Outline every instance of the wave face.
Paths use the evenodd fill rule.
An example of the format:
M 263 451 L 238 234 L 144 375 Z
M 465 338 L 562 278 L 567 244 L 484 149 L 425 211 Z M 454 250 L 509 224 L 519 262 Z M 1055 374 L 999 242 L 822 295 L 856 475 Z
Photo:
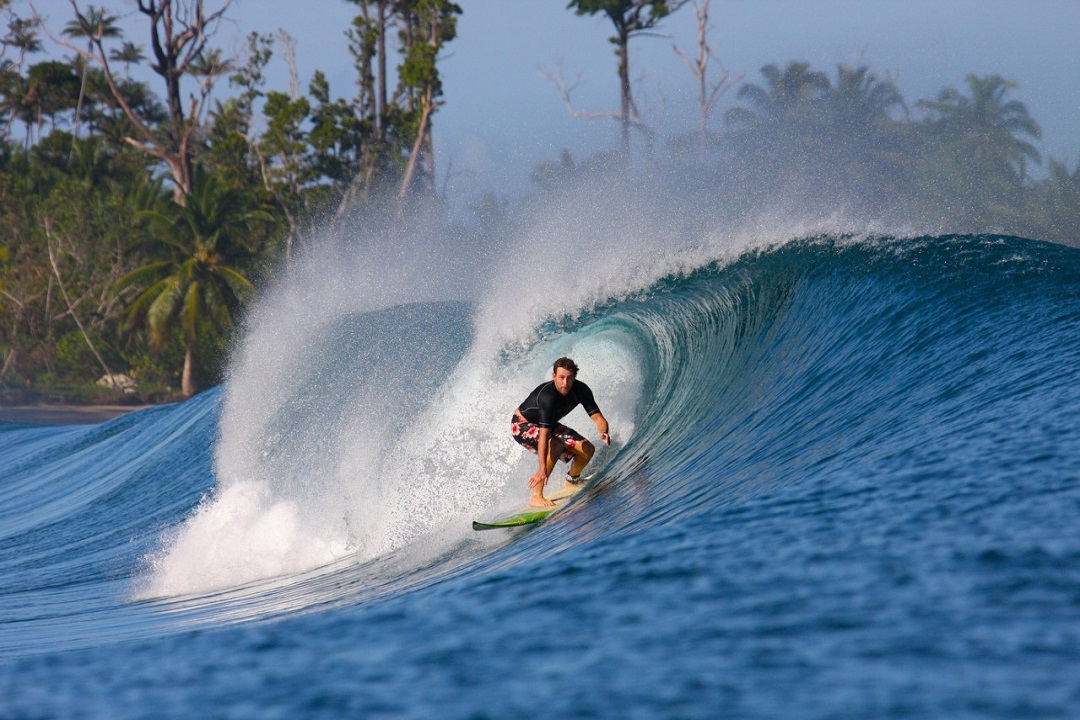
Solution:
M 87 687 L 80 669 L 110 667 L 112 691 L 156 682 L 143 668 L 176 656 L 205 673 L 188 691 L 170 695 L 176 713 L 205 711 L 225 647 L 240 655 L 229 688 L 258 688 L 279 661 L 297 669 L 290 709 L 316 717 L 329 687 L 341 687 L 349 710 L 417 715 L 438 706 L 456 715 L 528 713 L 527 691 L 560 689 L 551 712 L 626 716 L 603 704 L 599 689 L 640 713 L 706 717 L 719 705 L 741 716 L 826 716 L 842 707 L 857 714 L 1009 716 L 1009 707 L 1058 716 L 1080 706 L 1060 667 L 1080 668 L 1075 603 L 1080 594 L 1080 440 L 1080 251 L 999 235 L 895 239 L 823 235 L 754 249 L 686 254 L 527 301 L 510 272 L 462 301 L 412 295 L 317 306 L 285 291 L 262 303 L 226 388 L 91 427 L 41 428 L 0 423 L 0 568 L 0 659 L 16 670 L 0 688 L 10 712 L 59 713 Z M 509 441 L 506 417 L 560 354 L 575 357 L 610 421 L 615 441 L 594 463 L 602 478 L 571 510 L 533 532 L 473 534 L 468 520 L 519 506 L 534 460 Z M 18 688 L 53 672 L 70 681 L 50 700 Z M 106 693 L 88 699 L 91 716 L 117 709 Z M 585 651 L 599 667 L 595 674 L 571 672 Z M 501 667 L 506 650 L 534 687 Z M 566 420 L 588 434 L 592 425 L 578 410 Z M 558 624 L 562 641 L 527 627 Z M 119 641 L 138 641 L 129 655 L 108 652 Z M 328 651 L 340 660 L 332 670 L 316 661 Z M 973 683 L 1019 675 L 1016 683 Z M 380 675 L 375 657 L 395 668 Z

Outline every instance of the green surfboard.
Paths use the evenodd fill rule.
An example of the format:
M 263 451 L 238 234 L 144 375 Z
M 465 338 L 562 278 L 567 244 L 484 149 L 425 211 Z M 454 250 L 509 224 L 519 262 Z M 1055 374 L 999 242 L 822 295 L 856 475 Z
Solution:
M 582 482 L 580 486 L 570 488 L 566 487 L 547 497 L 557 504 L 552 508 L 544 508 L 526 507 L 510 515 L 490 521 L 473 521 L 472 526 L 475 531 L 518 527 L 535 524 L 540 522 L 563 507 L 568 500 L 579 492 L 586 483 Z

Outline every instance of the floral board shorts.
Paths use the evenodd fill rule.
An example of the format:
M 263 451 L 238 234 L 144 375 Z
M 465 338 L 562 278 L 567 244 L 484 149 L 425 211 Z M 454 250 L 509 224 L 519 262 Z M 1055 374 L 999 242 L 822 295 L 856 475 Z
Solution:
M 511 422 L 511 433 L 514 439 L 521 445 L 534 453 L 538 453 L 539 426 L 512 415 Z M 574 430 L 561 424 L 557 424 L 550 436 L 561 440 L 566 447 L 560 458 L 563 462 L 570 462 L 574 456 L 573 450 L 585 441 L 584 437 Z

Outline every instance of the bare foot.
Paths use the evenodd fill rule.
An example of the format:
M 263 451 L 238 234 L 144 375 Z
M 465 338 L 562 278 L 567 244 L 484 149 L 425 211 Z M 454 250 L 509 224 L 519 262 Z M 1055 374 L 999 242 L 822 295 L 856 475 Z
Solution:
M 530 496 L 529 506 L 541 508 L 550 508 L 555 507 L 556 504 L 541 495 L 537 496 Z

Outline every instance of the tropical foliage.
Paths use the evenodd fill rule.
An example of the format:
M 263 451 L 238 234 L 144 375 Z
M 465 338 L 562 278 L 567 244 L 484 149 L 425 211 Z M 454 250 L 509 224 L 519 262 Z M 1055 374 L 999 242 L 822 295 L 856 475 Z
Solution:
M 316 72 L 304 97 L 296 84 L 287 92 L 265 89 L 264 68 L 279 48 L 289 62 L 293 49 L 290 37 L 250 36 L 246 57 L 228 58 L 209 44 L 230 0 L 139 0 L 149 43 L 141 46 L 122 37 L 116 17 L 102 8 L 72 3 L 72 18 L 48 36 L 71 56 L 34 63 L 46 31 L 37 17 L 20 18 L 1 0 L 9 31 L 0 41 L 0 315 L 0 387 L 54 387 L 91 381 L 116 369 L 137 375 L 141 387 L 190 394 L 220 377 L 222 359 L 241 311 L 267 273 L 287 264 L 314 224 L 330 221 L 342 229 L 364 207 L 424 202 L 434 197 L 433 119 L 443 100 L 438 60 L 445 45 L 454 39 L 460 7 L 447 0 L 350 0 L 358 14 L 343 39 L 356 67 L 358 96 L 336 97 L 322 72 Z M 147 61 L 146 47 L 164 102 L 145 83 L 132 79 L 132 68 Z M 235 96 L 211 104 L 212 91 L 227 81 Z
M 252 239 L 258 237 L 258 223 L 274 221 L 268 213 L 255 209 L 242 192 L 197 166 L 192 191 L 183 205 L 172 204 L 145 211 L 143 215 L 160 226 L 160 232 L 154 233 L 154 240 L 163 244 L 148 254 L 152 259 L 116 280 L 115 289 L 140 288 L 127 307 L 124 328 L 129 333 L 142 324 L 152 350 L 161 351 L 174 327 L 179 327 L 184 342 L 185 356 L 182 377 L 182 393 L 189 397 L 199 388 L 194 366 L 199 330 L 209 324 L 214 330 L 226 332 L 233 326 L 236 312 L 254 294 L 254 287 L 244 274 L 241 263 L 254 256 L 257 246 Z
M 1017 86 L 996 75 L 966 77 L 966 92 L 952 87 L 943 89 L 936 100 L 923 100 L 909 106 L 894 83 L 880 78 L 867 67 L 838 66 L 834 78 L 803 63 L 791 63 L 784 68 L 769 64 L 762 69 L 765 85 L 746 84 L 737 92 L 740 105 L 727 112 L 729 150 L 727 168 L 754 168 L 744 180 L 759 196 L 807 199 L 831 196 L 837 208 L 849 204 L 874 208 L 883 217 L 891 207 L 903 214 L 934 218 L 937 225 L 956 231 L 1001 230 L 1070 242 L 1076 238 L 1050 229 L 1038 208 L 1047 206 L 1041 196 L 1066 183 L 1061 168 L 1048 179 L 1033 182 L 1030 170 L 1043 161 L 1033 142 L 1041 136 L 1041 129 L 1024 104 L 1008 95 Z
M 432 128 L 445 97 L 439 61 L 455 37 L 461 8 L 449 0 L 347 0 L 357 12 L 342 41 L 357 76 L 352 97 L 337 96 L 322 71 L 285 89 L 266 87 L 265 69 L 273 57 L 293 58 L 291 38 L 251 34 L 243 56 L 230 59 L 209 44 L 230 0 L 205 8 L 209 0 L 140 0 L 145 45 L 123 38 L 113 14 L 73 2 L 73 16 L 48 36 L 36 17 L 19 17 L 1 0 L 8 32 L 0 38 L 0 390 L 31 389 L 65 393 L 116 372 L 135 375 L 144 396 L 192 393 L 219 379 L 232 335 L 247 303 L 267 278 L 285 269 L 318 228 L 344 231 L 360 212 L 376 209 L 397 217 L 408 207 L 439 208 Z M 861 207 L 881 217 L 927 217 L 947 231 L 993 230 L 1076 244 L 1080 225 L 1080 168 L 1039 153 L 1040 126 L 1019 99 L 1017 85 L 997 75 L 970 76 L 935 97 L 909 103 L 892 80 L 862 65 L 823 71 L 803 62 L 765 65 L 759 77 L 740 86 L 721 122 L 660 146 L 634 99 L 629 82 L 629 39 L 652 32 L 685 1 L 573 0 L 567 9 L 611 20 L 620 88 L 619 143 L 577 160 L 566 151 L 535 169 L 534 190 L 539 196 L 609 171 L 636 150 L 629 129 L 645 129 L 647 161 L 681 176 L 681 187 L 738 215 L 778 207 Z M 515 220 L 516 202 L 492 193 L 472 209 L 487 225 Z M 46 36 L 70 55 L 39 61 Z M 707 67 L 698 65 L 700 87 Z

